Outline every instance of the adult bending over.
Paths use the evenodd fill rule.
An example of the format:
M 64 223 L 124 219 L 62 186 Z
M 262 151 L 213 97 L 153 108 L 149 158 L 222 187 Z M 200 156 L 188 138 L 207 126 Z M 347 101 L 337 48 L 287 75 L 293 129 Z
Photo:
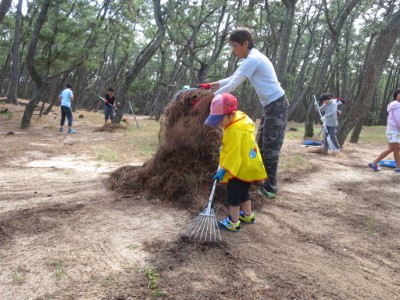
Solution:
M 280 83 L 277 78 L 274 68 L 270 60 L 263 54 L 254 48 L 253 38 L 250 29 L 244 27 L 233 30 L 229 37 L 229 43 L 232 49 L 233 54 L 244 61 L 230 78 L 223 79 L 216 82 L 200 84 L 199 87 L 204 88 L 210 88 L 215 91 L 214 95 L 225 93 L 229 93 L 235 90 L 244 80 L 249 79 L 253 86 L 258 96 L 262 106 L 262 116 L 257 135 L 257 141 L 261 150 L 263 162 L 268 175 L 268 179 L 264 183 L 259 189 L 258 193 L 269 198 L 273 198 L 277 192 L 277 174 L 280 152 L 283 142 L 285 134 L 289 104 L 284 91 Z

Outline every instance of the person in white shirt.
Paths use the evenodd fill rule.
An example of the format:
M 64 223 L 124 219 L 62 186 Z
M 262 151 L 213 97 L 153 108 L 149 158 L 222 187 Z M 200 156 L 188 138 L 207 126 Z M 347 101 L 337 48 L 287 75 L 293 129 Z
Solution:
M 271 61 L 263 54 L 254 47 L 253 39 L 250 29 L 243 27 L 234 30 L 229 37 L 229 43 L 232 49 L 234 55 L 243 60 L 241 64 L 234 74 L 228 78 L 223 79 L 216 82 L 199 84 L 199 88 L 212 89 L 215 95 L 232 92 L 246 79 L 250 80 L 259 98 L 261 104 L 263 108 L 261 121 L 257 135 L 257 141 L 260 148 L 265 168 L 267 172 L 268 178 L 259 189 L 258 193 L 269 198 L 275 197 L 277 190 L 277 174 L 280 152 L 283 142 L 285 134 L 289 104 L 284 91 L 278 79 Z

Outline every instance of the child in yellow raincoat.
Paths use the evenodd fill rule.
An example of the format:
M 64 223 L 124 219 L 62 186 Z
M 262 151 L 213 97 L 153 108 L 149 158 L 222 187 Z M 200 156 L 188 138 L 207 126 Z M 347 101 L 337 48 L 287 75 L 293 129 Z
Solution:
M 249 190 L 252 182 L 265 180 L 267 176 L 257 143 L 256 143 L 254 134 L 255 128 L 254 122 L 244 113 L 237 110 L 238 106 L 237 100 L 232 94 L 226 93 L 215 96 L 211 103 L 210 114 L 204 124 L 211 126 L 215 126 L 219 125 L 223 127 L 224 131 L 219 161 L 219 169 L 212 179 L 222 183 L 227 183 L 227 201 L 229 205 L 229 215 L 221 221 L 218 221 L 218 228 L 236 232 L 241 230 L 240 223 L 242 222 L 251 224 L 255 223 L 254 211 L 252 211 Z

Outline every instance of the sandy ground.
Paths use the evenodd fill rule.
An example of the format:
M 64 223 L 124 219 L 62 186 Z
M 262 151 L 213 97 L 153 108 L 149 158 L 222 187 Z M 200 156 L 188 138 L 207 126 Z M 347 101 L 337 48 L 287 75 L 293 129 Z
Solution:
M 400 299 L 400 201 L 399 190 L 400 176 L 388 168 L 378 173 L 365 167 L 369 160 L 383 148 L 378 145 L 358 145 L 346 144 L 344 151 L 336 155 L 320 155 L 313 153 L 311 148 L 300 147 L 299 141 L 286 139 L 282 153 L 282 163 L 301 159 L 310 167 L 300 171 L 280 172 L 280 195 L 256 211 L 257 224 L 244 226 L 240 233 L 222 232 L 223 245 L 214 247 L 190 244 L 181 241 L 181 235 L 193 218 L 188 212 L 174 208 L 168 203 L 138 195 L 128 197 L 111 192 L 106 188 L 110 172 L 127 163 L 98 161 L 95 149 L 109 146 L 110 141 L 127 138 L 117 132 L 93 132 L 99 124 L 77 120 L 77 134 L 58 133 L 56 126 L 49 126 L 52 118 L 35 122 L 29 130 L 20 131 L 17 124 L 0 116 L 0 299 L 151 299 L 159 297 L 173 299 Z M 130 163 L 139 165 L 144 162 L 132 156 Z M 19 121 L 20 108 L 15 114 L 15 119 Z

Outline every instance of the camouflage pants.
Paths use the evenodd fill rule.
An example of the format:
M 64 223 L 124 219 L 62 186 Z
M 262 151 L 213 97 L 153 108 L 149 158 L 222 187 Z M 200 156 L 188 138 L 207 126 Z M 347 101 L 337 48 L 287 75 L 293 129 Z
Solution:
M 263 187 L 269 192 L 277 193 L 277 172 L 281 147 L 284 139 L 287 120 L 289 103 L 285 95 L 284 96 L 264 107 L 263 108 L 261 122 L 258 129 L 257 140 L 262 156 L 264 165 L 267 172 L 268 178 Z

